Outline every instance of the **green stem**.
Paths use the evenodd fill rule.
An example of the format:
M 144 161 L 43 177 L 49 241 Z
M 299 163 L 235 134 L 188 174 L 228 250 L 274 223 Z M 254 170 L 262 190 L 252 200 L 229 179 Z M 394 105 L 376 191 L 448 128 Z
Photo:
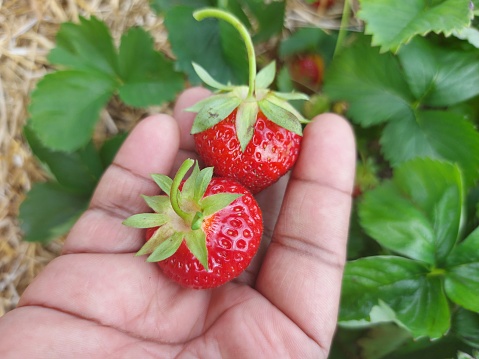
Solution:
M 191 224 L 192 218 L 191 214 L 189 214 L 181 209 L 179 205 L 179 193 L 180 195 L 179 187 L 183 179 L 188 171 L 194 164 L 194 160 L 190 159 L 186 159 L 180 167 L 174 178 L 171 186 L 170 195 L 170 201 L 173 209 L 177 215 L 181 218 L 189 225 Z
M 350 16 L 351 12 L 350 6 L 350 2 L 349 0 L 345 0 L 343 10 L 342 17 L 340 25 L 340 28 L 333 57 L 334 58 L 336 57 L 342 47 L 347 33 L 347 29 L 349 25 Z
M 253 43 L 248 31 L 246 28 L 236 17 L 229 13 L 218 9 L 212 8 L 208 8 L 200 10 L 194 12 L 193 16 L 196 20 L 200 21 L 208 17 L 212 17 L 220 19 L 225 21 L 232 25 L 239 33 L 245 44 L 247 52 L 249 67 L 249 75 L 248 94 L 248 98 L 253 96 L 254 92 L 256 73 L 256 61 Z

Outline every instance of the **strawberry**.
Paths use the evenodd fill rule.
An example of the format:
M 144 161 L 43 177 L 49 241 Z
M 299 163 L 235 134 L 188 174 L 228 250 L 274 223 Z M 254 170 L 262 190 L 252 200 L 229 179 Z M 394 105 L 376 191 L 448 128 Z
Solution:
M 157 174 L 152 176 L 154 180 L 166 194 L 155 196 L 143 196 L 146 202 L 154 212 L 133 215 L 124 221 L 125 225 L 137 228 L 146 228 L 146 242 L 136 255 L 149 254 L 147 262 L 157 262 L 165 275 L 185 287 L 197 289 L 214 288 L 235 278 L 245 270 L 258 250 L 263 229 L 261 210 L 251 193 L 243 186 L 234 180 L 226 178 L 212 178 L 213 170 L 210 166 L 200 171 L 197 162 L 191 175 L 185 182 L 182 178 L 193 165 L 194 161 L 188 158 L 183 164 L 173 180 L 166 176 Z
M 290 66 L 290 71 L 292 80 L 310 89 L 314 90 L 318 89 L 322 84 L 323 80 L 324 68 L 324 62 L 321 56 L 317 54 L 304 54 L 296 57 L 292 62 Z
M 257 193 L 275 182 L 293 166 L 300 150 L 303 123 L 309 122 L 287 101 L 292 100 L 307 100 L 307 96 L 301 93 L 283 93 L 272 91 L 268 88 L 274 80 L 276 69 L 274 61 L 256 74 L 256 63 L 253 44 L 245 27 L 232 15 L 218 9 L 207 9 L 194 12 L 195 19 L 200 20 L 206 17 L 216 17 L 230 22 L 240 33 L 246 45 L 249 62 L 249 86 L 235 86 L 222 84 L 215 80 L 198 64 L 192 65 L 200 78 L 208 85 L 216 89 L 216 94 L 199 102 L 187 110 L 197 113 L 191 131 L 194 136 L 197 150 L 206 166 L 214 166 L 215 174 L 236 179 L 252 192 Z

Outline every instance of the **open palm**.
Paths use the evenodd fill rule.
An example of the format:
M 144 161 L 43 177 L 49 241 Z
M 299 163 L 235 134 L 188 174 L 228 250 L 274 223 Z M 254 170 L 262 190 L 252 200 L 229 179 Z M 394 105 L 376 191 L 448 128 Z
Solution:
M 121 222 L 131 214 L 148 210 L 139 194 L 156 195 L 159 189 L 150 178 L 151 173 L 170 174 L 185 157 L 195 158 L 194 146 L 188 130 L 194 115 L 182 110 L 209 94 L 205 89 L 195 88 L 183 93 L 178 100 L 173 116 L 159 115 L 145 119 L 133 130 L 99 184 L 90 206 L 72 230 L 64 246 L 64 254 L 50 263 L 24 293 L 17 308 L 0 319 L 0 358 L 308 358 L 326 358 L 335 328 L 347 236 L 355 160 L 353 135 L 347 123 L 336 115 L 322 115 L 306 127 L 300 157 L 292 174 L 258 196 L 265 218 L 265 236 L 262 249 L 246 272 L 236 280 L 213 290 L 195 290 L 183 288 L 163 276 L 159 267 L 133 255 L 143 244 L 142 231 L 123 226 Z

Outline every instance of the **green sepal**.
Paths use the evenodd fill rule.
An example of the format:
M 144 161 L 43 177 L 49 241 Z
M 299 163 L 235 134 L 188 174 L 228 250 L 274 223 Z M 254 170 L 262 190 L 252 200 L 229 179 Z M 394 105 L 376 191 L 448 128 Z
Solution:
M 257 100 L 249 101 L 242 102 L 239 106 L 237 111 L 235 125 L 238 139 L 240 143 L 241 151 L 244 152 L 248 144 L 251 140 L 253 136 L 254 132 L 254 126 L 256 122 L 257 116 L 259 110 Z
M 258 89 L 267 89 L 273 82 L 275 77 L 276 71 L 276 66 L 275 61 L 273 61 L 270 63 L 258 72 L 255 81 L 255 88 Z
M 205 217 L 213 214 L 228 206 L 229 205 L 238 198 L 242 196 L 242 194 L 228 193 L 218 193 L 220 194 L 215 194 L 205 197 L 200 203 L 203 214 Z
M 215 95 L 210 97 L 208 103 L 200 109 L 192 125 L 191 134 L 196 134 L 204 131 L 212 127 L 220 122 L 230 115 L 239 105 L 242 101 L 240 97 L 229 95 Z
M 152 174 L 151 176 L 157 185 L 161 188 L 163 192 L 169 196 L 170 195 L 171 187 L 173 180 L 169 177 L 165 175 L 161 174 Z
M 152 253 L 161 243 L 174 234 L 174 229 L 169 225 L 164 225 L 159 228 L 153 235 L 142 247 L 135 255 L 139 256 Z
M 289 101 L 292 100 L 308 100 L 310 99 L 309 96 L 303 93 L 297 92 L 288 92 L 290 93 L 284 92 L 273 92 L 274 95 L 279 98 L 283 100 Z
M 195 256 L 205 269 L 207 271 L 209 270 L 208 265 L 208 254 L 206 244 L 206 236 L 202 229 L 197 229 L 199 230 L 194 230 L 190 232 L 186 233 L 185 238 L 186 244 L 191 253 Z
M 273 122 L 279 126 L 284 128 L 298 135 L 302 136 L 302 128 L 300 118 L 301 120 L 302 116 L 297 114 L 295 110 L 293 111 L 287 106 L 285 104 L 291 106 L 284 101 L 280 106 L 277 102 L 275 96 L 267 96 L 262 100 L 258 103 L 260 108 L 263 113 L 269 120 Z
M 190 200 L 195 197 L 194 196 L 195 189 L 196 185 L 196 181 L 198 177 L 200 172 L 198 164 L 198 162 L 196 161 L 192 172 L 188 179 L 184 182 L 182 189 L 180 193 L 181 199 L 180 203 L 181 203 L 185 200 Z
M 142 195 L 142 197 L 150 208 L 156 212 L 159 213 L 165 213 L 170 207 L 171 209 L 170 202 L 168 196 L 162 195 L 154 196 L 150 196 Z
M 198 64 L 197 64 L 193 62 L 192 65 L 195 71 L 198 76 L 204 83 L 213 88 L 220 90 L 228 90 L 232 88 L 232 86 L 229 86 L 222 84 L 214 79 L 205 69 Z
M 196 180 L 194 198 L 193 198 L 196 203 L 199 203 L 200 201 L 203 197 L 209 184 L 210 183 L 213 176 L 214 167 L 208 167 L 201 170 Z
M 124 221 L 123 222 L 124 225 L 135 228 L 150 228 L 158 226 L 162 226 L 164 224 L 168 221 L 169 217 L 161 213 L 143 213 L 137 214 L 131 216 Z
M 166 259 L 173 255 L 176 252 L 183 241 L 184 233 L 180 232 L 177 232 L 165 240 L 154 249 L 153 253 L 147 258 L 147 262 L 158 262 Z

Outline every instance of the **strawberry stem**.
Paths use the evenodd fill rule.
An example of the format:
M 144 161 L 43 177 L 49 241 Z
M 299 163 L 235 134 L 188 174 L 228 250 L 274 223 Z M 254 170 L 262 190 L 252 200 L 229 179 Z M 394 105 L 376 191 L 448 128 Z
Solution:
M 256 68 L 256 61 L 254 47 L 253 43 L 248 31 L 244 25 L 233 15 L 225 11 L 213 8 L 207 8 L 193 12 L 193 16 L 196 20 L 200 21 L 208 17 L 212 17 L 220 19 L 225 21 L 229 23 L 238 31 L 244 42 L 246 47 L 248 59 L 249 67 L 249 79 L 247 99 L 253 97 L 254 92 L 255 88 Z
M 170 195 L 170 199 L 171 205 L 173 209 L 178 216 L 183 219 L 188 226 L 192 224 L 192 215 L 184 211 L 180 207 L 179 202 L 179 198 L 180 194 L 179 187 L 183 179 L 188 171 L 194 164 L 194 160 L 190 159 L 186 159 L 180 167 L 174 178 L 171 186 Z

